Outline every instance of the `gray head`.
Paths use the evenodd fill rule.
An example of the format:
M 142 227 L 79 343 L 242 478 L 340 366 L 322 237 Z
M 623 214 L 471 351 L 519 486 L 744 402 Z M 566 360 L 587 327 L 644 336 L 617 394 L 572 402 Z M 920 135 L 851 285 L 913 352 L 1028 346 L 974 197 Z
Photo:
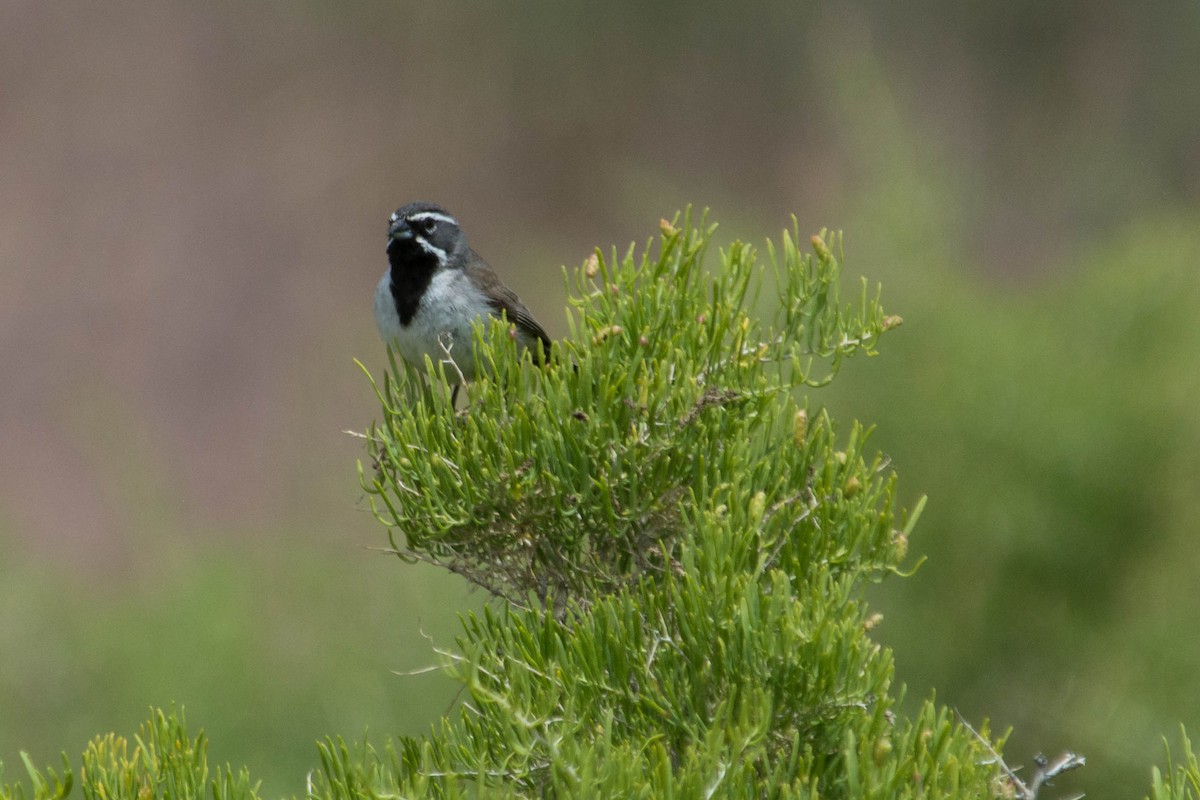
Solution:
M 458 267 L 465 264 L 470 251 L 467 239 L 453 216 L 436 204 L 425 202 L 414 202 L 397 209 L 390 217 L 388 233 L 388 256 L 393 268 L 423 272 L 432 272 L 444 267 Z

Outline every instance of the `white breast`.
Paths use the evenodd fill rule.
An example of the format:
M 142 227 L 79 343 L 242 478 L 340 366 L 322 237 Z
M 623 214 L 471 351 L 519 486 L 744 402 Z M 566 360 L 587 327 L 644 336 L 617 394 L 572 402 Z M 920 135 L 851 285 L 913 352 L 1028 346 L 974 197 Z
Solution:
M 375 298 L 375 313 L 378 329 L 385 342 L 391 343 L 398 353 L 410 364 L 423 367 L 427 356 L 435 365 L 447 358 L 442 342 L 449 347 L 451 357 L 466 380 L 473 380 L 474 374 L 471 350 L 472 321 L 491 312 L 485 296 L 471 284 L 462 272 L 455 270 L 440 270 L 434 275 L 408 327 L 401 325 L 392 295 L 390 271 L 384 273 L 377 287 Z M 454 381 L 458 374 L 452 366 L 447 365 L 446 377 Z

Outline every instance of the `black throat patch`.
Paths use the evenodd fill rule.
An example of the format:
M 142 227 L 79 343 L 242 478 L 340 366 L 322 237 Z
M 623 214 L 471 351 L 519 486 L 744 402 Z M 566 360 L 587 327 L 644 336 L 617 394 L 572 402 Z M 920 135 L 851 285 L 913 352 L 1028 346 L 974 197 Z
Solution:
M 392 239 L 388 244 L 387 251 L 390 266 L 391 282 L 391 291 L 401 325 L 407 327 L 416 313 L 421 299 L 429 285 L 433 275 L 440 265 L 436 256 L 427 252 L 411 240 L 406 242 Z

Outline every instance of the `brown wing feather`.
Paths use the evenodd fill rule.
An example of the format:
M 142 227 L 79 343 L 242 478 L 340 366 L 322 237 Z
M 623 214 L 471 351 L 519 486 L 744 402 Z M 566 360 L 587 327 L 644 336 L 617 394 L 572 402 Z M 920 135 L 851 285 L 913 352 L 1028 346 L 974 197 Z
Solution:
M 486 262 L 473 251 L 465 270 L 474 283 L 483 290 L 493 310 L 498 316 L 502 313 L 528 337 L 537 339 L 541 342 L 546 359 L 550 356 L 551 341 L 549 336 L 524 305 L 516 294 L 504 284 Z

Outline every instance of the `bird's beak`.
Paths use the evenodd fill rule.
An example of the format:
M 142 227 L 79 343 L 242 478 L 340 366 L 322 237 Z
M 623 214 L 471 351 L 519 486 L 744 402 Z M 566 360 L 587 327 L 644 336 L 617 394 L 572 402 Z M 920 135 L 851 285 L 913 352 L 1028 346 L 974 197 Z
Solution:
M 414 237 L 414 233 L 406 220 L 400 219 L 390 225 L 389 232 L 389 237 L 393 240 L 402 241 L 406 241 L 410 240 Z

